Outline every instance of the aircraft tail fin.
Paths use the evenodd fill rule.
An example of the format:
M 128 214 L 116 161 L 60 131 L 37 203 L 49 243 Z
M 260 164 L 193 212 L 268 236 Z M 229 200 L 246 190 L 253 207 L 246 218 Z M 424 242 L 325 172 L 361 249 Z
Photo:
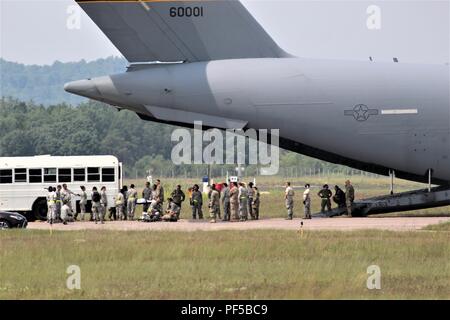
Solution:
M 192 62 L 229 59 L 252 58 L 279 58 L 287 55 L 273 40 L 238 0 L 199 0 L 193 1 L 145 0 L 75 0 L 125 57 L 131 63 L 155 61 L 166 62 Z

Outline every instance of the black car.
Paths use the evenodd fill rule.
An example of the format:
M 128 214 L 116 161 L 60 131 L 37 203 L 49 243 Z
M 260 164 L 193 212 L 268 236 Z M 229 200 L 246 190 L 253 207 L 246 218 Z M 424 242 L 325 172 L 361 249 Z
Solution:
M 0 211 L 0 230 L 4 229 L 17 228 L 26 228 L 28 223 L 27 219 L 22 215 L 14 212 L 10 212 Z

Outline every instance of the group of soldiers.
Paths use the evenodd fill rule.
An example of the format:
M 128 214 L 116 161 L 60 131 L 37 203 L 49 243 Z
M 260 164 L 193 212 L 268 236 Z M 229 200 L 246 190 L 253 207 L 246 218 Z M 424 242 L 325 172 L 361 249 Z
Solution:
M 331 198 L 338 206 L 338 208 L 346 208 L 347 216 L 352 218 L 352 208 L 355 196 L 355 192 L 354 188 L 348 179 L 345 183 L 345 193 L 340 187 L 336 185 L 334 195 L 327 184 L 324 185 L 317 195 L 321 198 L 321 212 L 324 213 L 326 208 L 327 211 L 331 211 Z M 287 182 L 285 192 L 285 201 L 288 215 L 287 219 L 292 221 L 294 214 L 294 196 L 295 194 L 290 182 Z M 311 219 L 311 195 L 310 184 L 306 184 L 303 194 L 304 215 L 303 219 Z
M 251 182 L 247 185 L 243 183 L 230 182 L 230 186 L 226 183 L 209 185 L 208 202 L 210 222 L 215 223 L 219 218 L 223 221 L 246 221 L 250 218 L 254 220 L 259 220 L 260 194 L 258 188 Z M 135 185 L 131 184 L 129 188 L 125 185 L 114 198 L 114 206 L 109 205 L 105 186 L 98 191 L 97 187 L 93 187 L 91 194 L 91 210 L 90 221 L 103 224 L 109 210 L 109 220 L 135 220 L 135 213 L 138 202 L 138 194 Z M 159 178 L 153 186 L 147 181 L 142 192 L 143 206 L 143 213 L 141 220 L 146 222 L 165 221 L 178 221 L 180 217 L 182 204 L 186 197 L 179 184 L 167 199 L 168 203 L 164 210 L 164 189 Z M 78 213 L 72 209 L 72 196 L 79 196 L 80 220 L 84 220 L 87 212 L 88 195 L 84 186 L 80 187 L 80 193 L 75 193 L 68 189 L 66 184 L 54 188 L 49 186 L 47 200 L 48 210 L 47 219 L 48 223 L 61 222 L 65 224 L 78 219 Z M 193 219 L 203 219 L 203 195 L 197 184 L 188 189 L 189 200 Z M 223 211 L 223 219 L 221 213 L 221 207 Z
M 182 204 L 185 200 L 185 195 L 181 188 L 181 185 L 177 185 L 176 188 L 168 199 L 168 204 L 166 210 L 163 209 L 164 203 L 164 189 L 159 179 L 157 183 L 150 187 L 150 182 L 146 182 L 144 190 L 142 192 L 142 197 L 144 201 L 143 208 L 143 214 L 140 220 L 146 222 L 169 221 L 174 222 L 178 221 L 180 217 Z M 134 216 L 130 219 L 134 219 Z
M 242 182 L 230 182 L 229 186 L 227 182 L 220 185 L 213 184 L 208 194 L 209 204 L 210 222 L 215 223 L 218 219 L 222 219 L 222 221 L 237 221 L 244 222 L 250 219 L 255 220 L 259 220 L 260 196 L 260 192 L 253 182 L 248 183 L 248 185 Z M 197 184 L 192 188 L 191 201 L 193 219 L 196 219 L 198 213 L 199 219 L 203 218 L 201 207 L 202 206 Z M 222 217 L 220 208 L 222 204 L 223 211 L 223 219 Z
M 76 221 L 78 218 L 78 212 L 73 210 L 72 201 L 72 196 L 76 196 L 80 197 L 79 205 L 80 207 L 80 220 L 84 220 L 87 213 L 88 197 L 85 186 L 80 187 L 80 193 L 75 193 L 69 189 L 65 183 L 61 187 L 59 184 L 56 188 L 51 186 L 47 188 L 48 192 L 47 197 L 47 222 L 51 224 L 57 222 L 61 222 L 66 225 L 69 221 Z M 90 220 L 104 224 L 104 218 L 105 218 L 108 206 L 108 199 L 106 191 L 106 187 L 103 186 L 99 192 L 96 186 L 92 188 L 91 197 L 91 213 Z M 131 187 L 133 188 L 129 190 L 132 191 L 134 186 Z
M 251 182 L 247 186 L 243 183 L 238 183 L 233 182 L 229 183 L 215 184 L 208 186 L 208 205 L 210 222 L 215 224 L 219 218 L 223 221 L 247 221 L 249 217 L 255 220 L 259 219 L 260 195 L 257 187 Z M 144 201 L 142 221 L 150 222 L 165 221 L 169 221 L 174 222 L 180 219 L 182 203 L 186 200 L 186 196 L 181 187 L 181 185 L 177 185 L 168 199 L 167 209 L 163 210 L 164 196 L 164 192 L 162 188 L 155 185 L 151 188 L 148 182 L 142 193 Z M 196 184 L 188 189 L 189 204 L 192 210 L 192 220 L 204 219 L 203 211 L 204 201 L 203 194 L 200 190 L 200 186 Z M 221 212 L 221 207 L 223 211 L 223 218 Z
M 243 183 L 230 182 L 230 183 L 214 184 L 208 187 L 208 204 L 210 223 L 216 223 L 218 219 L 225 221 L 247 221 L 249 217 L 254 220 L 259 219 L 260 195 L 258 188 L 251 182 L 247 186 Z M 141 195 L 144 201 L 143 208 L 143 213 L 141 220 L 146 222 L 169 221 L 174 222 L 180 219 L 182 203 L 186 200 L 186 196 L 181 187 L 181 185 L 177 185 L 176 188 L 167 199 L 168 203 L 166 209 L 163 209 L 164 203 L 164 190 L 159 180 L 151 187 L 148 181 Z M 203 212 L 204 198 L 199 186 L 196 184 L 188 189 L 189 203 L 192 210 L 192 219 L 204 219 Z M 128 218 L 134 220 L 134 213 Z M 116 205 L 122 205 L 122 202 L 116 202 Z M 223 219 L 221 212 L 221 207 L 223 211 Z M 121 208 L 115 210 L 119 212 Z
M 77 195 L 70 190 L 69 190 L 66 184 L 55 187 L 50 186 L 47 190 L 48 190 L 47 199 L 47 221 L 51 224 L 55 222 L 60 221 L 66 225 L 69 220 L 70 216 L 73 211 L 72 206 L 72 195 Z M 81 200 L 80 205 L 81 207 Z
M 90 196 L 91 200 L 91 211 L 90 220 L 103 225 L 109 208 L 109 220 L 134 220 L 138 193 L 133 184 L 130 187 L 124 186 L 114 198 L 115 202 L 115 206 L 109 206 L 107 192 L 105 185 L 99 190 L 93 186 Z M 78 218 L 78 212 L 73 210 L 72 201 L 72 196 L 77 196 L 81 199 L 79 200 L 80 214 L 80 220 L 84 220 L 87 213 L 88 205 L 88 195 L 85 186 L 80 186 L 80 193 L 76 193 L 68 189 L 67 184 L 60 186 L 47 188 L 48 192 L 47 197 L 47 221 L 51 224 L 58 222 L 65 224 L 71 221 L 76 221 Z M 156 185 L 160 185 L 159 179 Z M 161 187 L 156 189 L 161 191 L 162 185 Z
M 259 220 L 260 192 L 253 182 L 246 184 L 242 182 L 230 182 L 208 186 L 208 204 L 210 223 L 216 223 L 218 219 L 225 221 L 246 221 L 250 219 Z M 135 185 L 131 184 L 129 188 L 125 185 L 114 198 L 115 204 L 109 207 L 106 187 L 102 187 L 99 192 L 97 187 L 93 187 L 91 194 L 91 210 L 90 221 L 103 224 L 109 208 L 109 220 L 135 220 L 135 213 L 138 202 L 138 194 Z M 164 189 L 159 179 L 152 187 L 148 181 L 142 193 L 143 204 L 143 215 L 140 220 L 148 222 L 163 221 L 178 221 L 180 217 L 182 204 L 186 197 L 179 184 L 167 199 L 168 203 L 164 210 Z M 47 196 L 48 212 L 47 219 L 49 223 L 60 222 L 66 224 L 70 221 L 77 221 L 78 213 L 72 209 L 72 196 L 80 196 L 80 219 L 84 220 L 87 212 L 88 198 L 85 186 L 80 187 L 80 193 L 75 193 L 68 189 L 67 184 L 55 188 L 49 187 Z M 355 191 L 348 179 L 345 183 L 345 192 L 336 185 L 334 196 L 328 185 L 324 185 L 317 195 L 321 198 L 321 212 L 331 211 L 331 198 L 341 208 L 346 208 L 347 215 L 351 218 Z M 189 203 L 192 210 L 192 219 L 203 219 L 203 194 L 199 189 L 199 185 L 195 185 L 188 189 Z M 288 215 L 287 219 L 292 220 L 294 215 L 294 191 L 290 182 L 286 182 L 285 201 Z M 310 185 L 306 183 L 303 195 L 304 219 L 311 219 L 311 194 Z

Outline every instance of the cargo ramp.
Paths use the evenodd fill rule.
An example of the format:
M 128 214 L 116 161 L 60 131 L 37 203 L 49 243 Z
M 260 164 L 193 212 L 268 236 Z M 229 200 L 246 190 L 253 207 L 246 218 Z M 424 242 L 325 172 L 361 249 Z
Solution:
M 418 190 L 394 194 L 392 195 L 381 196 L 360 200 L 354 202 L 352 210 L 352 215 L 356 217 L 364 217 L 369 215 L 382 214 L 414 210 L 448 206 L 450 205 L 450 186 L 442 186 L 434 188 Z M 334 217 L 346 214 L 346 210 L 345 206 L 340 208 L 336 208 L 328 212 L 315 214 L 314 217 Z

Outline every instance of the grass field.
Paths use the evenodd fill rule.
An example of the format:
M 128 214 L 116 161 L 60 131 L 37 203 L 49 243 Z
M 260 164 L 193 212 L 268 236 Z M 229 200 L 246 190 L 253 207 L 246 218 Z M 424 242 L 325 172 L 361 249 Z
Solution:
M 414 232 L 365 231 L 351 232 L 323 231 L 306 232 L 303 236 L 294 231 L 219 231 L 215 232 L 93 231 L 54 232 L 31 230 L 12 230 L 0 232 L 0 299 L 348 299 L 450 299 L 450 223 L 445 223 Z M 283 178 L 257 178 L 261 193 L 261 217 L 285 217 Z M 389 189 L 389 178 L 352 177 L 358 199 L 387 193 Z M 302 212 L 300 199 L 305 182 L 311 183 L 315 195 L 323 183 L 343 185 L 346 177 L 334 176 L 330 177 L 307 177 L 290 180 L 296 188 L 296 212 L 299 217 Z M 71 264 L 81 267 L 81 290 L 72 291 L 66 288 L 67 269 Z M 377 264 L 381 269 L 381 290 L 368 290 L 366 284 L 368 276 L 367 267 Z M 184 190 L 198 181 L 190 179 L 162 179 L 167 198 L 177 183 L 182 184 Z M 450 210 L 446 207 L 396 214 L 422 216 L 449 216 Z M 424 185 L 398 180 L 396 184 L 396 192 L 424 188 Z M 182 217 L 190 218 L 190 209 L 187 201 L 183 204 Z M 318 197 L 313 197 L 313 212 L 320 211 Z M 144 181 L 127 180 L 125 184 L 135 183 L 141 192 Z
M 446 222 L 448 223 L 443 223 L 435 225 L 431 225 L 426 227 L 425 230 L 440 231 L 445 231 L 450 232 L 450 222 Z
M 344 299 L 421 299 L 450 298 L 450 244 L 448 232 L 425 231 L 396 233 L 375 231 L 361 232 L 308 232 L 302 237 L 296 232 L 281 231 L 213 232 L 182 233 L 178 232 L 55 232 L 51 235 L 45 231 L 12 231 L 0 232 L 0 299 L 224 299 Z M 81 290 L 70 291 L 66 287 L 66 270 L 69 265 L 78 265 L 81 269 Z M 367 270 L 370 265 L 378 265 L 381 269 L 381 290 L 367 290 L 366 283 L 368 277 Z
M 309 176 L 299 178 L 261 177 L 255 178 L 261 194 L 261 205 L 260 212 L 262 217 L 285 217 L 287 213 L 284 204 L 284 187 L 285 181 L 289 180 L 295 188 L 296 194 L 294 211 L 298 217 L 303 216 L 302 194 L 304 190 L 303 186 L 307 183 L 310 183 L 312 187 L 312 213 L 320 212 L 320 198 L 316 195 L 319 191 L 322 185 L 328 183 L 334 192 L 334 185 L 338 185 L 344 190 L 344 183 L 348 177 L 336 175 L 332 175 L 328 177 Z M 355 188 L 356 194 L 356 199 L 361 199 L 388 194 L 390 189 L 390 179 L 387 177 L 379 177 L 377 178 L 357 175 L 350 178 Z M 450 216 L 450 207 L 437 208 L 398 213 L 385 215 L 386 216 Z M 177 184 L 181 184 L 184 191 L 187 195 L 187 188 L 200 181 L 192 179 L 171 179 L 161 179 L 165 189 L 165 197 L 169 197 L 171 193 Z M 402 192 L 427 188 L 427 185 L 396 179 L 395 182 L 395 192 Z M 136 185 L 140 194 L 146 180 L 126 180 L 124 183 L 129 186 L 132 182 Z M 184 201 L 182 208 L 182 216 L 189 219 L 191 210 L 189 206 L 189 201 Z M 246 182 L 253 181 L 253 177 L 243 180 Z M 207 212 L 207 201 L 205 200 L 204 211 Z M 138 208 L 137 214 L 141 215 L 141 208 Z M 215 179 L 216 182 L 223 182 L 219 179 Z

